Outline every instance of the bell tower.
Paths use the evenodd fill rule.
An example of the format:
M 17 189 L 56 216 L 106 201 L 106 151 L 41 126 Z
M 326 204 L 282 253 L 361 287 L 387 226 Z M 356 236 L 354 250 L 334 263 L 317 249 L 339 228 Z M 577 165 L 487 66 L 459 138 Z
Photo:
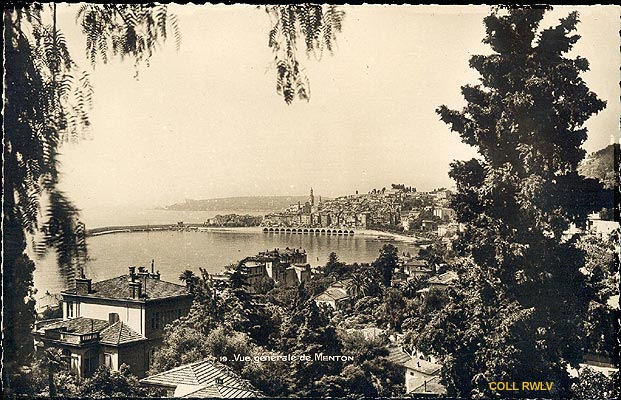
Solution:
M 311 187 L 310 191 L 309 202 L 312 207 L 314 204 L 314 199 L 313 188 Z

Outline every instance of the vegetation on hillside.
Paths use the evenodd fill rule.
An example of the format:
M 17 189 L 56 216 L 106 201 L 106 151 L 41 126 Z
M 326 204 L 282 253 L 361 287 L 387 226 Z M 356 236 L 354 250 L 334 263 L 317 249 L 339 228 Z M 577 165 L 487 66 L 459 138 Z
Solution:
M 586 177 L 597 179 L 601 182 L 606 189 L 614 189 L 615 187 L 619 187 L 619 167 L 620 145 L 615 143 L 591 154 L 585 159 L 581 163 L 578 168 L 578 172 L 582 175 Z

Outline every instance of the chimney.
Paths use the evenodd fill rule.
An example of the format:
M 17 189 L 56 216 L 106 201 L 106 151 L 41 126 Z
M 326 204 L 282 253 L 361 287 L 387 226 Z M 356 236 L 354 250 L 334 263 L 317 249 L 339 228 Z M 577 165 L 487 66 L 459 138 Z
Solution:
M 75 279 L 76 290 L 76 294 L 79 295 L 87 295 L 92 292 L 91 288 L 92 280 L 90 279 L 85 278 L 83 273 L 81 277 Z
M 129 294 L 130 298 L 132 298 L 137 299 L 141 297 L 142 293 L 142 286 L 141 282 L 137 281 L 136 280 L 135 266 L 130 266 L 129 269 Z
M 142 283 L 138 281 L 130 281 L 129 284 L 129 290 L 130 298 L 137 299 L 141 298 L 142 294 Z
M 152 259 L 151 266 L 151 274 L 154 274 L 154 259 Z
M 149 273 L 145 267 L 139 267 L 139 271 L 137 275 L 138 279 L 142 286 L 142 291 L 146 296 L 147 286 L 147 280 L 149 277 Z

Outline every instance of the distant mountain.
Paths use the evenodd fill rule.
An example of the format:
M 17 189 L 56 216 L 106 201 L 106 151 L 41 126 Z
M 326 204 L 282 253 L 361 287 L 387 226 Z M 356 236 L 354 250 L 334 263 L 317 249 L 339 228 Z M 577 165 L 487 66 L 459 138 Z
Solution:
M 615 159 L 619 161 L 620 148 L 620 144 L 612 144 L 604 148 L 591 154 L 583 160 L 578 169 L 578 172 L 582 175 L 591 178 L 595 178 L 601 181 L 605 188 L 609 189 L 613 189 L 619 178 L 619 172 L 614 170 L 616 166 L 618 169 L 618 162 L 615 167 Z
M 308 196 L 249 196 L 245 197 L 232 197 L 211 199 L 199 200 L 187 200 L 183 203 L 178 203 L 164 207 L 168 210 L 189 211 L 269 211 L 280 211 L 292 204 L 299 202 L 303 204 L 308 200 Z

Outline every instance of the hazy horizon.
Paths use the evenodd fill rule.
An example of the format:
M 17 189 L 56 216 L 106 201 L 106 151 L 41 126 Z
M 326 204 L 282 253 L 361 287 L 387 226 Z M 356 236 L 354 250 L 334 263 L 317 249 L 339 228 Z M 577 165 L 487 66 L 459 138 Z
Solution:
M 477 73 L 468 67 L 468 59 L 475 54 L 489 54 L 489 47 L 481 43 L 485 33 L 482 19 L 489 14 L 489 6 L 342 6 L 347 15 L 333 55 L 324 54 L 320 61 L 305 57 L 301 60 L 311 84 L 311 102 L 297 101 L 288 107 L 277 93 L 273 57 L 267 43 L 270 22 L 267 14 L 253 6 L 215 6 L 171 5 L 179 20 L 183 40 L 178 53 L 171 38 L 134 79 L 133 62 L 115 60 L 106 65 L 100 62 L 93 71 L 84 56 L 84 37 L 74 19 L 77 5 L 58 5 L 58 23 L 80 68 L 89 70 L 95 93 L 95 108 L 91 113 L 92 137 L 61 147 L 61 187 L 84 213 L 93 214 L 104 208 L 156 208 L 195 199 L 275 195 L 294 196 L 306 195 L 312 186 L 317 196 L 333 197 L 403 183 L 423 191 L 454 185 L 447 175 L 450 161 L 475 157 L 475 150 L 464 144 L 434 113 L 440 104 L 459 109 L 464 105 L 460 92 L 461 85 L 477 82 Z M 583 147 L 590 153 L 607 146 L 613 131 L 618 137 L 619 94 L 619 7 L 556 7 L 544 20 L 542 27 L 549 27 L 570 11 L 578 8 L 581 19 L 577 32 L 582 36 L 570 55 L 588 58 L 592 70 L 582 75 L 590 89 L 609 103 L 606 110 L 588 120 L 589 138 Z

